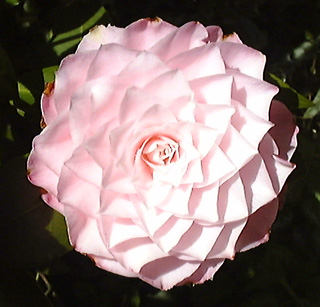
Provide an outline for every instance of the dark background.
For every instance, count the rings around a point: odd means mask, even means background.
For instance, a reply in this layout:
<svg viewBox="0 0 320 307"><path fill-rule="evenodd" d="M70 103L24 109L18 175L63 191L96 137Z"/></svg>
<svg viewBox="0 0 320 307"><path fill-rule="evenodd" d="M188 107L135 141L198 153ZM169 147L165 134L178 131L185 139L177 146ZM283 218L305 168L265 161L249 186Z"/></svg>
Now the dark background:
<svg viewBox="0 0 320 307"><path fill-rule="evenodd" d="M130 0L0 0L0 219L0 306L213 306L320 306L320 159L319 136L320 84L319 80L320 24L320 2L315 0L250 0L220 0L140 1ZM136 279L125 278L97 269L89 259L71 250L68 244L63 218L41 202L38 189L30 185L26 180L25 159L30 150L33 137L40 132L40 98L45 82L53 80L54 72L62 58L75 50L76 45L84 34L96 24L111 24L123 27L140 18L157 16L178 26L192 20L198 21L205 25L220 25L226 34L237 32L245 44L260 50L267 55L266 79L282 87L278 97L292 110L300 127L299 147L294 157L297 169L289 179L287 187L286 200L273 227L270 241L262 246L238 255L234 261L226 261L213 280L194 287L184 286L163 293ZM279 78L272 78L270 72Z"/></svg>

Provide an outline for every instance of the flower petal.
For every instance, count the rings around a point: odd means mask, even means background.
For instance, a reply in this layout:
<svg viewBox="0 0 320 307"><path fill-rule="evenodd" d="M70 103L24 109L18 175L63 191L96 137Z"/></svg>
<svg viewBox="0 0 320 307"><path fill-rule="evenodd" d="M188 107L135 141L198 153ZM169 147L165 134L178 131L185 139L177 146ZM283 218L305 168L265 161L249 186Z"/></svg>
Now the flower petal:
<svg viewBox="0 0 320 307"><path fill-rule="evenodd" d="M57 72L56 73L54 93L54 102L58 113L61 113L69 108L70 104L70 99L74 91L82 85L83 85L87 77L87 73L90 65L96 54L95 50L90 52L82 53L74 55L70 55L63 59Z"/></svg>
<svg viewBox="0 0 320 307"><path fill-rule="evenodd" d="M166 61L171 58L185 51L204 45L204 40L207 36L207 32L205 28L201 24L197 22L189 22L172 32L161 40L150 49L151 52L157 55L164 61Z"/></svg>
<svg viewBox="0 0 320 307"><path fill-rule="evenodd" d="M189 262L183 261L174 257L164 257L148 263L141 269L139 277L154 286L162 290L168 290L195 272L199 266L201 262Z"/></svg>
<svg viewBox="0 0 320 307"><path fill-rule="evenodd" d="M112 43L113 44L102 45L99 49L91 63L89 69L88 68L87 81L89 81L101 77L117 76L133 59L137 56L138 52L134 50L126 48L120 45Z"/></svg>
<svg viewBox="0 0 320 307"><path fill-rule="evenodd" d="M249 213L249 209L246 200L245 196L244 187L240 177L238 173L237 173L221 185L219 190L218 201L218 210L219 218L221 222L226 223L241 220L246 217ZM234 204L231 207L230 204Z"/></svg>
<svg viewBox="0 0 320 307"><path fill-rule="evenodd" d="M253 214L249 216L247 223L240 236L237 242L236 247L236 251L245 251L268 241L270 232L271 226L275 219L278 211L278 199L274 199L274 200L262 207Z"/></svg>
<svg viewBox="0 0 320 307"><path fill-rule="evenodd" d="M232 91L232 98L237 101L242 103L247 109L254 113L258 116L265 120L269 121L269 110L271 101L274 95L278 93L278 88L266 82L253 78L247 76L243 74L233 73L234 81Z"/></svg>
<svg viewBox="0 0 320 307"><path fill-rule="evenodd" d="M178 69L182 71L187 80L191 80L209 76L219 74L225 74L225 65L223 60L221 56L219 48L213 44L206 44L206 45L196 48L190 50L180 54L170 59L167 63L171 69Z"/></svg>
<svg viewBox="0 0 320 307"><path fill-rule="evenodd" d="M109 25L106 27L102 26L98 26L93 29L86 35L78 46L77 53L86 51L87 50L98 49L102 45L113 43L116 43L132 49L141 50L145 50L150 48L164 37L176 30L176 27L158 18L154 19L141 19L133 23L124 29Z"/></svg>
<svg viewBox="0 0 320 307"><path fill-rule="evenodd" d="M298 132L298 128L295 124L293 116L283 103L279 102L280 101L273 100L270 109L270 121L276 124L274 126L269 132L269 133L275 141L279 149L279 153L278 156L283 159L287 160L291 158L295 149L297 145L297 140L296 136Z"/></svg>
<svg viewBox="0 0 320 307"><path fill-rule="evenodd" d="M266 60L265 56L260 52L243 44L236 43L224 41L222 42L217 42L216 44L220 49L222 57L226 65L226 68L233 69L239 71L243 74L262 80L264 67Z"/></svg>
<svg viewBox="0 0 320 307"><path fill-rule="evenodd" d="M173 251L179 253L179 259L183 259L186 256L185 260L190 259L201 261L205 260L212 247L215 243L221 232L224 226L213 226L209 227L205 226L201 226L194 222L191 227L182 237L177 246L173 247Z"/></svg>
<svg viewBox="0 0 320 307"><path fill-rule="evenodd" d="M157 230L152 238L155 243L166 253L173 249L179 242L184 234L189 230L193 223L193 220L189 219L183 219L172 216Z"/></svg>
<svg viewBox="0 0 320 307"><path fill-rule="evenodd" d="M231 75L219 74L215 75L191 80L190 85L195 94L195 97L198 102L202 104L231 105L231 99L233 78Z"/></svg>

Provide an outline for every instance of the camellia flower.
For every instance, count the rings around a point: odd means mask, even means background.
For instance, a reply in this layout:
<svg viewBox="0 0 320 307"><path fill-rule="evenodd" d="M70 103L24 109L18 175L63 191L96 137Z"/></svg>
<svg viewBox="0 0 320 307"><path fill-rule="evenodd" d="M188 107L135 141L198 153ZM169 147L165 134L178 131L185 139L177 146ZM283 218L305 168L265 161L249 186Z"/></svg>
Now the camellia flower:
<svg viewBox="0 0 320 307"><path fill-rule="evenodd" d="M225 37L218 26L205 27L197 22L190 22L179 28L157 18L140 20L124 28L98 26L83 38L75 54L67 56L60 65L55 82L48 87L42 96L42 112L46 126L40 135L35 138L28 163L30 181L48 191L42 196L45 202L65 216L71 243L77 251L87 254L100 268L125 276L138 277L157 288L166 289L187 283L202 283L213 276L226 259L233 259L237 251L243 251L267 241L270 229L278 210L278 196L288 176L295 167L289 161L295 149L297 129L290 113L284 105L272 99L279 89L262 80L265 58L263 54L243 44L235 33Z"/></svg>

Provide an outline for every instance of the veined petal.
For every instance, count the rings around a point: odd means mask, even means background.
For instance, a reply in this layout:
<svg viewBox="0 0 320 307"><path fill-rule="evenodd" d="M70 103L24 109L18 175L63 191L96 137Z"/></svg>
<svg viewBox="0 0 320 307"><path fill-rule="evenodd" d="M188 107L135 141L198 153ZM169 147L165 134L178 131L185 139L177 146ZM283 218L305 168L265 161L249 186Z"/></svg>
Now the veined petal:
<svg viewBox="0 0 320 307"><path fill-rule="evenodd" d="M44 93L41 98L41 108L43 116L44 121L46 124L47 125L51 124L58 115L58 113L55 105L53 92L46 94Z"/></svg>
<svg viewBox="0 0 320 307"><path fill-rule="evenodd" d="M106 27L101 25L94 28L86 35L78 46L77 53L83 52L87 50L96 50L102 45L113 43L123 45L128 48L139 50L145 50L150 48L164 37L165 37L173 31L175 31L176 27L158 18L154 19L141 19L133 23L124 29L109 25Z"/></svg>
<svg viewBox="0 0 320 307"><path fill-rule="evenodd" d="M110 259L102 257L94 257L93 259L96 266L104 270L120 275L128 277L139 277L138 274L126 269L126 268L117 261L114 259Z"/></svg>
<svg viewBox="0 0 320 307"><path fill-rule="evenodd" d="M252 157L258 153L258 150L245 140L243 136L233 127L229 126L220 144L220 147L225 154L232 163L239 169L242 167L252 159Z"/></svg>
<svg viewBox="0 0 320 307"><path fill-rule="evenodd" d="M108 248L113 250L114 247L120 244L129 240L134 240L138 238L146 238L147 234L144 230L134 223L133 223L132 219L128 218L122 218L106 215L102 215L101 219L103 230L103 236L107 244Z"/></svg>
<svg viewBox="0 0 320 307"><path fill-rule="evenodd" d="M150 93L155 96L167 101L172 101L181 97L187 96L192 97L193 93L186 79L181 71L177 70L171 70L161 74L156 78L148 83L144 88L144 90Z"/></svg>
<svg viewBox="0 0 320 307"><path fill-rule="evenodd" d="M178 284L194 273L198 268L200 266L200 262L196 261L192 262L187 262L176 258L172 256L168 256L166 257L160 258L147 264L141 269L139 277L155 287L164 290L169 290L174 286ZM164 271L163 268L167 268Z"/></svg>
<svg viewBox="0 0 320 307"><path fill-rule="evenodd" d="M153 79L161 75L169 70L168 66L163 62L155 55L151 53L145 51L141 51L118 75L118 79L121 80L121 83L125 83L131 86L143 87ZM136 73L139 71L139 74Z"/></svg>
<svg viewBox="0 0 320 307"><path fill-rule="evenodd" d="M240 177L238 173L237 173L221 185L219 189L218 200L218 208L219 220L224 223L227 223L235 221L241 220L248 216L250 208L249 209L246 201L244 187Z"/></svg>
<svg viewBox="0 0 320 307"><path fill-rule="evenodd" d="M191 80L190 85L195 94L195 98L198 102L202 104L219 105L231 105L232 88L233 78L231 75L225 74L217 74L215 75L209 76L201 78Z"/></svg>
<svg viewBox="0 0 320 307"><path fill-rule="evenodd" d="M178 69L182 71L187 80L191 80L209 76L219 74L225 74L225 65L223 60L221 56L219 48L213 44L206 44L206 45L196 48L190 50L180 54L170 59L167 63L170 68L174 69Z"/></svg>
<svg viewBox="0 0 320 307"><path fill-rule="evenodd" d="M269 110L271 101L274 95L278 93L278 88L264 81L241 74L237 73L233 73L234 82L232 89L232 98L243 104L247 109L254 113L258 116L265 120L269 121Z"/></svg>
<svg viewBox="0 0 320 307"><path fill-rule="evenodd" d="M117 76L134 58L138 55L138 51L126 48L122 46L117 44L111 43L112 44L103 45L99 48L89 67L87 77L87 81L102 77Z"/></svg>
<svg viewBox="0 0 320 307"><path fill-rule="evenodd" d="M204 179L203 181L194 185L195 188L199 188L204 187L213 183L219 182L221 184L233 175L237 171L237 167L233 164L226 154L218 147L214 146L202 161L202 172Z"/></svg>
<svg viewBox="0 0 320 307"><path fill-rule="evenodd" d="M275 219L278 211L278 199L274 199L269 203L259 209L251 215L250 215L246 224L236 244L236 251L245 251L268 241L270 232L271 226Z"/></svg>
<svg viewBox="0 0 320 307"><path fill-rule="evenodd" d="M99 213L102 215L107 215L112 216L117 218L138 219L139 217L132 202L129 195L122 193L116 192L105 188L101 192L100 196L100 200L101 204Z"/></svg>
<svg viewBox="0 0 320 307"><path fill-rule="evenodd" d="M193 219L183 219L172 216L157 230L152 238L155 243L165 252L167 253L175 247L181 239L182 236L189 230L193 223Z"/></svg>
<svg viewBox="0 0 320 307"><path fill-rule="evenodd" d="M129 270L131 270L136 273L139 273L143 266L152 261L163 258L167 256L161 249L148 238L141 238L137 237L119 244L111 249L111 251L115 258L121 263Z"/></svg>
<svg viewBox="0 0 320 307"><path fill-rule="evenodd" d="M148 232L151 237L153 237L158 230L173 216L170 212L167 212L156 207L152 207L150 208L146 207L144 203L136 196L133 196L131 199L144 227Z"/></svg>
<svg viewBox="0 0 320 307"><path fill-rule="evenodd" d="M275 141L278 147L279 151L278 156L283 159L287 160L291 158L295 149L297 145L297 139L296 137L299 130L295 124L294 118L290 112L284 104L278 101L273 100L270 109L270 121L276 124L274 126L269 132L269 133Z"/></svg>
<svg viewBox="0 0 320 307"><path fill-rule="evenodd" d="M64 166L61 171L61 173L58 185L58 200L66 206L70 206L78 209L84 213L89 216L93 216L99 211L100 203L100 188L87 181L81 179L79 176L66 166Z"/></svg>
<svg viewBox="0 0 320 307"><path fill-rule="evenodd" d="M51 125L46 127L39 136L36 137L33 142L33 155L36 154L43 162L46 165L57 175L60 175L61 168L66 160L71 156L74 146L71 138L69 124L68 115L69 114L65 113L55 120ZM31 172L33 168L30 166Z"/></svg>
<svg viewBox="0 0 320 307"><path fill-rule="evenodd" d="M224 226L213 226L209 227L205 226L201 226L194 222L191 227L183 236L176 247L173 248L173 251L179 253L179 259L182 259L185 255L188 259L192 259L196 260L201 261L205 260L212 247L220 234Z"/></svg>
<svg viewBox="0 0 320 307"><path fill-rule="evenodd" d="M208 186L201 188L193 188L189 201L189 214L192 219L196 220L199 224L203 222L213 224L219 221L218 203L219 185L217 184L212 184Z"/></svg>
<svg viewBox="0 0 320 307"><path fill-rule="evenodd" d="M214 275L222 265L224 261L224 259L210 259L202 262L198 269L190 276L183 280L181 283L177 284L179 287L179 285L192 284L201 284L209 279L212 280Z"/></svg>
<svg viewBox="0 0 320 307"><path fill-rule="evenodd" d="M277 197L277 194L273 187L272 180L265 164L260 155L257 155L246 165L239 171L241 179L243 183L248 206L250 214L254 212L267 203L268 203L273 199Z"/></svg>
<svg viewBox="0 0 320 307"><path fill-rule="evenodd" d="M102 177L103 171L99 165L95 161L88 153L84 147L78 147L73 153L70 159L66 161L64 165L68 168L82 180L87 181L98 187L100 187L102 183ZM90 176L87 175L90 174Z"/></svg>
<svg viewBox="0 0 320 307"><path fill-rule="evenodd" d="M236 43L224 41L222 42L216 42L217 45L220 49L222 57L226 65L226 68L234 69L239 71L243 74L262 80L264 67L266 60L265 56L260 52L243 44Z"/></svg>
<svg viewBox="0 0 320 307"><path fill-rule="evenodd" d="M274 142L270 135L266 134L264 138L260 144L259 150L260 154L264 161L272 182L273 187L276 193L279 194L286 180L295 167L295 165L286 160L280 158L275 154L273 154Z"/></svg>
<svg viewBox="0 0 320 307"><path fill-rule="evenodd" d="M89 67L93 60L96 55L96 51L90 51L88 52L82 53L74 55L70 55L63 59L57 72L56 73L54 93L53 92L56 109L59 114L69 109L70 103L70 99L75 90L84 84L86 80Z"/></svg>
<svg viewBox="0 0 320 307"><path fill-rule="evenodd" d="M221 41L223 38L223 33L222 29L218 26L207 26L206 29L208 33L208 38L206 38L206 42L214 42Z"/></svg>
<svg viewBox="0 0 320 307"><path fill-rule="evenodd" d="M258 148L258 146L263 137L267 132L270 128L274 126L271 122L265 120L251 112L240 103L236 101L233 101L233 104L237 110L232 118L232 124L240 133L253 147Z"/></svg>
<svg viewBox="0 0 320 307"><path fill-rule="evenodd" d="M236 251L235 245L241 233L247 222L247 218L231 223L224 224L223 230L222 230L213 247L209 253L207 259L233 259Z"/></svg>
<svg viewBox="0 0 320 307"><path fill-rule="evenodd" d="M201 24L197 22L190 22L172 32L161 40L150 49L151 52L158 55L164 62L175 56L183 52L200 46L205 44L204 40L207 36L207 32L205 28Z"/></svg>
<svg viewBox="0 0 320 307"><path fill-rule="evenodd" d="M77 251L88 254L92 256L98 256L108 258L113 258L104 243L102 239L99 231L98 224L96 220L88 216L75 208L67 207L64 213L66 217L66 222L68 226L69 232L69 237L71 243Z"/></svg>

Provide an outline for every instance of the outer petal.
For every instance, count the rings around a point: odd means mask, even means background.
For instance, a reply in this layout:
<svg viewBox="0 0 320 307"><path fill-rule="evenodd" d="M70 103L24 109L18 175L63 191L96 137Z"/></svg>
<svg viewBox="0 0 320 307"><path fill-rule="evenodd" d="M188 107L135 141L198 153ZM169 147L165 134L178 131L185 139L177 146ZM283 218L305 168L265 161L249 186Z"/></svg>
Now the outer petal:
<svg viewBox="0 0 320 307"><path fill-rule="evenodd" d="M214 275L218 270L220 268L224 261L224 259L212 259L208 260L205 260L193 274L185 279L177 285L194 284L201 284L209 279L212 280Z"/></svg>
<svg viewBox="0 0 320 307"><path fill-rule="evenodd" d="M255 78L249 77L243 74L233 73L234 82L232 89L232 98L237 101L242 103L246 108L258 116L265 120L269 121L269 114L270 104L273 97L278 92L278 88L266 82L259 80Z"/></svg>
<svg viewBox="0 0 320 307"><path fill-rule="evenodd" d="M195 94L195 97L198 102L202 104L228 105L230 105L231 101L233 77L230 75L220 74L215 75L202 78L196 79L190 81L190 85Z"/></svg>
<svg viewBox="0 0 320 307"><path fill-rule="evenodd" d="M82 212L74 208L68 207L64 213L66 217L66 221L68 226L70 242L75 248L79 252L88 254L92 256L98 256L111 259L113 258L104 244L101 238L99 231L98 224L96 220L88 216Z"/></svg>
<svg viewBox="0 0 320 307"><path fill-rule="evenodd" d="M133 23L124 29L109 25L107 27L101 26L103 25L94 28L86 35L78 46L77 53L84 52L88 50L97 50L100 46L112 43L116 43L132 49L141 50L145 50L150 48L159 41L177 29L176 27L158 18L155 19L141 19Z"/></svg>
<svg viewBox="0 0 320 307"><path fill-rule="evenodd" d="M208 76L225 73L225 67L224 62L221 56L219 48L213 44L207 44L190 50L180 54L172 58L167 62L169 66L173 69L177 69L181 70L184 74L187 80L191 80Z"/></svg>
<svg viewBox="0 0 320 307"><path fill-rule="evenodd" d="M270 232L271 226L275 219L278 211L278 200L274 199L273 201L262 207L257 211L249 217L248 221L239 238L236 245L236 251L245 251L268 241Z"/></svg>
<svg viewBox="0 0 320 307"><path fill-rule="evenodd" d="M138 237L124 242L112 248L111 251L115 258L125 267L129 270L131 270L136 273L140 272L143 266L150 262L167 257L167 255L156 245L148 238L140 238Z"/></svg>
<svg viewBox="0 0 320 307"><path fill-rule="evenodd" d="M270 121L276 124L269 132L269 133L275 141L279 149L279 157L286 160L290 159L297 145L297 139L296 137L298 132L298 128L295 124L294 118L291 113L286 107L283 103L279 102L280 101L273 100L270 109Z"/></svg>
<svg viewBox="0 0 320 307"><path fill-rule="evenodd" d="M82 85L83 85L87 77L87 73L90 65L96 54L95 50L90 52L67 56L61 63L59 69L56 74L55 85L54 94L53 92L55 105L58 113L65 111L69 108L70 104L70 99L74 91Z"/></svg>
<svg viewBox="0 0 320 307"><path fill-rule="evenodd" d="M221 41L223 38L223 33L222 29L218 26L207 26L206 29L208 33L208 38L205 40L209 42L214 42Z"/></svg>
<svg viewBox="0 0 320 307"><path fill-rule="evenodd" d="M246 224L247 218L234 222L225 224L224 227L215 243L215 244L211 250L208 255L208 259L225 259L227 258L232 260L234 258L236 251L235 245Z"/></svg>
<svg viewBox="0 0 320 307"><path fill-rule="evenodd" d="M165 252L167 253L174 248L174 252L177 249L175 248L186 232L192 227L193 221L190 219L184 219L178 218L172 215L171 218L159 228L155 234L152 238L155 243Z"/></svg>
<svg viewBox="0 0 320 307"><path fill-rule="evenodd" d="M124 47L120 45L114 44L108 44L106 45L102 45L98 50L89 68L87 76L87 80L95 79L101 77L116 76L137 56L138 52ZM106 71L106 66L108 68Z"/></svg>
<svg viewBox="0 0 320 307"><path fill-rule="evenodd" d="M196 223L193 223L192 227L185 233L177 245L172 249L179 254L179 259L183 259L183 258L195 260L204 261L207 257L210 251L215 244L224 226L202 226Z"/></svg>
<svg viewBox="0 0 320 307"><path fill-rule="evenodd" d="M259 148L260 154L263 159L268 170L269 175L271 179L275 192L279 194L286 180L295 167L295 165L286 160L280 158L275 154L273 149L275 145L273 140L268 133L263 139L261 143Z"/></svg>
<svg viewBox="0 0 320 307"><path fill-rule="evenodd" d="M258 79L262 80L264 67L266 60L265 56L260 52L247 46L243 44L236 43L230 42L217 42L216 44L219 46L221 53L227 68L239 71L244 74Z"/></svg>
<svg viewBox="0 0 320 307"><path fill-rule="evenodd" d="M139 277L139 275L127 269L116 260L112 259L108 259L103 257L93 257L94 263L95 261L96 266L100 267L100 268L113 273L124 276L129 277Z"/></svg>
<svg viewBox="0 0 320 307"><path fill-rule="evenodd" d="M50 93L46 93L46 89L44 92L41 98L41 108L44 120L46 124L47 125L51 124L52 121L56 118L58 114L53 97L53 92L54 90L53 87ZM53 86L55 85L50 85Z"/></svg>
<svg viewBox="0 0 320 307"><path fill-rule="evenodd" d="M181 282L194 273L198 268L200 266L200 262L189 262L183 261L174 257L164 257L160 259L154 261L147 264L141 269L139 277L141 278L155 287L164 290L168 290L177 284Z"/></svg>
<svg viewBox="0 0 320 307"><path fill-rule="evenodd" d="M70 206L78 209L82 211L86 214L90 216L95 216L99 210L100 206L100 188L87 181L83 180L72 170L66 166L64 166L61 173L58 185L58 200L66 206Z"/></svg>
<svg viewBox="0 0 320 307"><path fill-rule="evenodd" d="M201 24L197 22L189 22L176 30L172 32L163 39L153 46L153 48L149 50L155 54L159 56L164 62L183 52L200 46L204 45L204 41L207 36L207 32L205 28Z"/></svg>
<svg viewBox="0 0 320 307"><path fill-rule="evenodd" d="M50 169L58 176L59 176L64 161L70 157L74 148L74 145L71 139L69 128L68 114L66 112L50 125L45 128L40 135L35 138L33 142L33 151L32 156L36 156L39 158L30 158L28 167L32 175L33 169L37 169L38 167L33 161L35 159L40 160Z"/></svg>

